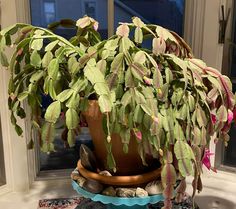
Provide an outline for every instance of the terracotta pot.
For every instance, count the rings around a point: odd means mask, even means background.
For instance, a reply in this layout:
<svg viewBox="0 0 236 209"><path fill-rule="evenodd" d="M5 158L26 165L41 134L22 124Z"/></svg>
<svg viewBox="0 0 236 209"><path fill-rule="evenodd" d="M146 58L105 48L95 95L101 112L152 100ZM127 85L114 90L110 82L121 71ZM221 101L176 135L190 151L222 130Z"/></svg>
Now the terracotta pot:
<svg viewBox="0 0 236 209"><path fill-rule="evenodd" d="M161 168L156 169L152 171L148 172L144 174L127 176L104 176L97 173L92 172L87 170L81 165L81 161L79 159L77 166L78 169L80 174L87 179L92 179L97 181L101 183L106 185L119 186L133 186L142 185L157 179L160 177L161 173Z"/></svg>
<svg viewBox="0 0 236 209"><path fill-rule="evenodd" d="M112 148L112 152L114 156L116 163L117 167L117 171L115 175L130 175L141 174L154 169L153 167L157 168L160 165L158 161L153 159L147 161L150 167L144 166L138 152L138 144L134 136L131 136L129 147L129 151L126 155L123 151L123 147L120 136L117 134L112 134L111 138ZM102 114L99 108L97 100L90 100L89 105L87 111L83 113L86 119L90 132L93 141L95 154L97 158L99 165L100 170L107 169L107 152L105 147L105 143L106 137L103 130L102 125Z"/></svg>

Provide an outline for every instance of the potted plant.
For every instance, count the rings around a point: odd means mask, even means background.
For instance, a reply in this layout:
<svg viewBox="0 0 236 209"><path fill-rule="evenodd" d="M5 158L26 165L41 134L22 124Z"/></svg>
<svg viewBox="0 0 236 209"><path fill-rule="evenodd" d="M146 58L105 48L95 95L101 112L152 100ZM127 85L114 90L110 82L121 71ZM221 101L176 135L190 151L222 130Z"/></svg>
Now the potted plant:
<svg viewBox="0 0 236 209"><path fill-rule="evenodd" d="M185 177L191 174L194 176L193 185L193 194L202 187L200 176L203 156L211 140L223 140L226 144L229 138L228 133L233 117L233 113L235 106L235 100L232 90L232 85L228 77L208 66L203 61L193 57L190 47L175 33L156 25L146 25L136 16L131 23L123 23L118 27L115 35L106 40L101 40L96 31L98 24L93 18L85 17L77 21L78 30L77 35L69 41L46 29L24 24L18 24L1 31L1 48L0 55L2 65L10 69L11 77L9 84L9 108L12 112L11 120L18 134L22 135L22 130L17 124L16 116L26 117L21 103L26 99L32 110L32 127L40 131L42 151L53 151L54 125L60 116L61 112L65 113L65 123L68 130L67 136L68 142L71 146L74 144L75 132L78 126L80 116L84 116L88 122L93 140L98 136L97 144L101 146L102 154L101 161L105 161L109 169L115 171L127 161L121 161L121 165L116 164L119 159L116 152L117 145L111 146L118 142L123 152L119 153L127 158L133 158L129 156L130 152L140 159L143 165L153 164L153 159L158 159L162 164L161 180L164 188L165 204L164 208L171 208L171 200L173 196L174 186L178 175L181 181L177 189L176 200L181 201L186 186ZM39 119L40 114L41 94L47 94L54 100L47 109L44 117L45 121ZM15 44L13 56L9 61L4 53L5 46L10 46ZM104 149L107 155L104 159ZM12 40L16 34L16 41ZM135 148L133 152L129 150Z"/></svg>

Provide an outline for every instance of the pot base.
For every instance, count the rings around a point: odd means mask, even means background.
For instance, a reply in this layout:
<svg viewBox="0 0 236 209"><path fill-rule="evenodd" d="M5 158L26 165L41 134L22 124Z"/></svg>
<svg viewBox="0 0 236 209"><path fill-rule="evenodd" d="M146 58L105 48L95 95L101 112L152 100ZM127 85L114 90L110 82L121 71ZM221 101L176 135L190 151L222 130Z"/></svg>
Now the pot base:
<svg viewBox="0 0 236 209"><path fill-rule="evenodd" d="M92 179L97 181L101 183L106 185L117 186L132 186L141 185L150 182L159 178L161 174L161 168L159 168L149 172L143 174L126 176L104 176L97 173L86 170L81 164L81 161L79 160L77 165L77 169L78 169L80 174L87 179Z"/></svg>

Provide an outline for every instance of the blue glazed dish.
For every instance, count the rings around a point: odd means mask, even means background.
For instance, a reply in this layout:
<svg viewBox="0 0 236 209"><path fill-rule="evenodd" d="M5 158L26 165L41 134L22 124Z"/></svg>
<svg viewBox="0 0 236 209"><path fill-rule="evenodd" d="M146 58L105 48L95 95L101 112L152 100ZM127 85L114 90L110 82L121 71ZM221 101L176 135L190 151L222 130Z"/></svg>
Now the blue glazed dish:
<svg viewBox="0 0 236 209"><path fill-rule="evenodd" d="M164 199L163 195L156 195L144 197L123 198L119 197L114 197L98 194L91 193L83 189L74 181L72 181L72 185L75 191L84 197L87 198L91 199L91 200L96 202L100 202L104 204L108 205L108 208L113 209L117 208L138 209L147 208L145 207L149 204L154 204L160 201L163 201Z"/></svg>

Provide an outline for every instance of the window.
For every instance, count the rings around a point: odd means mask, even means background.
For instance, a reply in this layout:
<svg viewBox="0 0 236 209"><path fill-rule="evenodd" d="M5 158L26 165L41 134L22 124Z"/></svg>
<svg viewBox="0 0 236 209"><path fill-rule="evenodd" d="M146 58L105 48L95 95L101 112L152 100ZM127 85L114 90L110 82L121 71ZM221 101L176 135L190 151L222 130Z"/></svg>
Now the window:
<svg viewBox="0 0 236 209"><path fill-rule="evenodd" d="M184 0L110 0L62 0L58 1L46 0L47 1L39 0L30 0L31 6L31 14L32 24L47 28L47 24L53 21L57 21L63 19L71 19L76 20L85 15L95 18L99 23L99 32L104 39L108 36L108 26L109 28L109 32L113 30L113 24L116 29L119 22L130 22L133 16L138 16L147 23L155 23L163 26L175 31L181 35L183 34L183 26L185 2ZM56 136L54 142L56 152L48 154L39 151L39 165L41 171L74 168L79 157L79 148L81 143L85 143L89 146L92 146L91 142L91 138L86 128L83 128L81 134L77 137L75 147L69 148L66 142L62 140L64 132L63 123L59 122L56 124L57 128ZM67 38L75 35L75 30L70 29L58 28L57 33ZM51 101L44 97L45 106L49 105ZM45 21L42 21L43 17L45 17ZM109 8L109 17L108 14L108 6Z"/></svg>
<svg viewBox="0 0 236 209"><path fill-rule="evenodd" d="M183 34L184 16L185 0L144 0L146 1L140 0L114 0L115 6L115 26L116 28L119 22L123 22L130 21L132 16L137 16L141 18L145 23L149 23L156 24L160 25L176 32L182 36Z"/></svg>
<svg viewBox="0 0 236 209"><path fill-rule="evenodd" d="M96 2L94 1L84 1L83 4L84 2L83 7L84 7L83 9L83 13L87 15L88 16L92 17L92 18L96 19Z"/></svg>
<svg viewBox="0 0 236 209"><path fill-rule="evenodd" d="M230 13L232 17L231 32L230 39L226 38L225 43L226 48L225 46L226 51L224 51L224 55L223 66L223 70L227 68L227 71L224 71L230 78L233 84L233 92L236 92L236 17L235 13L236 9L236 5L234 1L234 6L232 7L234 11ZM225 148L226 151L224 153L223 164L227 166L234 167L236 167L236 151L235 153L236 147L236 128L235 124L233 124L229 133L230 137L230 141L229 142L228 147Z"/></svg>
<svg viewBox="0 0 236 209"><path fill-rule="evenodd" d="M45 23L48 24L49 24L55 21L56 17L55 10L55 2L44 2L43 6L44 8L44 13Z"/></svg>
<svg viewBox="0 0 236 209"><path fill-rule="evenodd" d="M5 185L6 183L5 167L4 159L3 146L3 142L1 128L1 123L0 125L0 186Z"/></svg>

